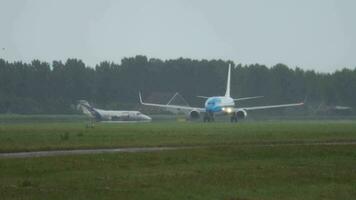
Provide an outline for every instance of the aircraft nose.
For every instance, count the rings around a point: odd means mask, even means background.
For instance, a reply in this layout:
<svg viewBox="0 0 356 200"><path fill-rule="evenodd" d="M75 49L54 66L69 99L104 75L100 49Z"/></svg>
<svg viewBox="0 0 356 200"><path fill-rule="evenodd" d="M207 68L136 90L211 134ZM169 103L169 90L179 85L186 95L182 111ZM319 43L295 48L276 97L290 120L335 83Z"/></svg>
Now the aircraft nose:
<svg viewBox="0 0 356 200"><path fill-rule="evenodd" d="M143 118L144 120L151 121L152 119L152 118L146 115L144 115Z"/></svg>
<svg viewBox="0 0 356 200"><path fill-rule="evenodd" d="M207 106L206 109L207 112L217 112L221 111L221 107L219 106Z"/></svg>

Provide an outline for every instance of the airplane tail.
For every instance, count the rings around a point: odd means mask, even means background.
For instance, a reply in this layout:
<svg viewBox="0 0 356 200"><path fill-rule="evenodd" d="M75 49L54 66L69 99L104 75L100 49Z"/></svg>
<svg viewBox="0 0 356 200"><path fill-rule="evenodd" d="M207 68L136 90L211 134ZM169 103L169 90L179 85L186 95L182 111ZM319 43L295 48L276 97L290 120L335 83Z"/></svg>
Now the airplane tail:
<svg viewBox="0 0 356 200"><path fill-rule="evenodd" d="M78 102L77 109L80 110L86 115L90 117L95 117L95 113L94 115L95 111L94 108L87 102L89 101L83 100L79 100Z"/></svg>
<svg viewBox="0 0 356 200"><path fill-rule="evenodd" d="M231 64L229 64L228 73L227 81L226 90L225 97L230 97L230 83L231 69Z"/></svg>

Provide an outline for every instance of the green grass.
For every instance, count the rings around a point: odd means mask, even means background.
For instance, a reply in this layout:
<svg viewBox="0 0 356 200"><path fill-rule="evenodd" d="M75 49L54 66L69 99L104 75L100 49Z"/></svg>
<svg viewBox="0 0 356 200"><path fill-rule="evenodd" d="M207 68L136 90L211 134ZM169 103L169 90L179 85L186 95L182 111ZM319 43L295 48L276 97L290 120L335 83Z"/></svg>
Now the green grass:
<svg viewBox="0 0 356 200"><path fill-rule="evenodd" d="M86 128L84 123L38 123L14 124L0 125L0 152L9 152L58 149L102 148L147 146L179 146L202 145L234 145L243 143L296 141L300 142L317 141L321 141L356 140L356 123L349 121L340 121L336 122L326 121L314 121L312 122L263 122L234 124L226 123L214 123L210 124L198 123L154 123L132 124L98 124L93 128Z"/></svg>
<svg viewBox="0 0 356 200"><path fill-rule="evenodd" d="M76 156L65 156L42 158L12 159L0 160L0 199L156 199L225 199L229 200L242 199L301 199L305 200L324 199L356 199L356 146L289 146L261 147L244 145L246 146L213 147L201 149L132 154L128 153L118 154L107 154Z"/></svg>
<svg viewBox="0 0 356 200"><path fill-rule="evenodd" d="M31 115L17 114L0 114L0 124L7 124L28 123L32 123L34 122L39 123L60 122L79 122L87 120L87 117L83 115L72 115L74 114L68 115L48 115L40 114L34 115L36 114Z"/></svg>
<svg viewBox="0 0 356 200"><path fill-rule="evenodd" d="M203 148L144 153L123 153L32 158L0 158L0 199L174 199L220 199L224 200L287 199L356 199L356 145L283 145L267 146L250 144L293 142L356 141L356 124L351 121L313 121L311 122L266 122L233 124L225 123L204 124L200 123L159 123L137 124L101 124L92 129L86 129L83 123L53 123L0 125L0 148L2 152L30 150L91 148L102 147L155 146L190 146L199 145Z"/></svg>

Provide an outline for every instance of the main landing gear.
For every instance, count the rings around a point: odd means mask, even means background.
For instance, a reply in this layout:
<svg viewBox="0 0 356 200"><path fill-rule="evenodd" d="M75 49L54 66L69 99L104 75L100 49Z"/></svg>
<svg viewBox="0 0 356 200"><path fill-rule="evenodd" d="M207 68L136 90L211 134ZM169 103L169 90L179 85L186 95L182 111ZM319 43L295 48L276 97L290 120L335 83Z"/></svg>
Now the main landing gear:
<svg viewBox="0 0 356 200"><path fill-rule="evenodd" d="M211 112L207 112L204 114L203 121L206 122L213 122L215 121L214 116L215 115ZM235 112L231 114L230 120L233 124L234 122L237 123L238 121L238 116L236 112Z"/></svg>
<svg viewBox="0 0 356 200"><path fill-rule="evenodd" d="M207 112L204 114L203 121L206 122L211 122L215 121L214 116L215 115L211 112Z"/></svg>
<svg viewBox="0 0 356 200"><path fill-rule="evenodd" d="M230 120L232 123L235 122L235 124L238 120L237 113L235 112L233 113L232 114Z"/></svg>

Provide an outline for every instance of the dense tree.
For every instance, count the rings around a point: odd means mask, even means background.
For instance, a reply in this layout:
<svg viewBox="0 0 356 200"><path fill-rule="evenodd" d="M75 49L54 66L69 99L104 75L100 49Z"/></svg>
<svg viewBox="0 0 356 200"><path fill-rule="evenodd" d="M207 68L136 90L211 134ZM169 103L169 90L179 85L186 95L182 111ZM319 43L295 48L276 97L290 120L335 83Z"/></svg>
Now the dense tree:
<svg viewBox="0 0 356 200"><path fill-rule="evenodd" d="M152 93L169 93L180 92L190 104L201 106L202 100L194 97L198 95L223 95L225 90L227 66L233 63L232 78L232 89L231 94L235 97L264 95L263 103L283 103L299 101L307 97L310 104L316 106L320 104L331 105L339 105L356 107L356 70L345 69L331 73L320 73L313 71L305 71L299 68L292 69L283 64L278 64L270 68L260 64L244 65L239 64L235 66L233 62L221 60L195 60L183 58L171 60L149 59L145 56L122 58L121 64L110 62L101 62L93 68L87 66L79 59L69 59L63 63L62 61L53 61L52 64L35 60L30 63L15 62L11 63L0 58L0 113L72 113L76 111L70 107L80 99L85 99L104 108L116 108L129 109L137 105L138 101L137 92L142 91L147 97Z"/></svg>

